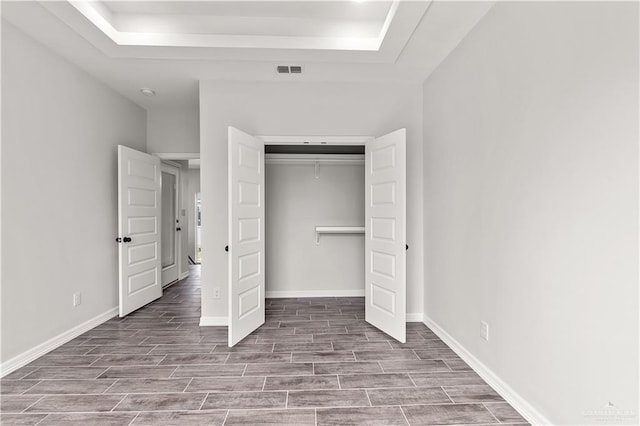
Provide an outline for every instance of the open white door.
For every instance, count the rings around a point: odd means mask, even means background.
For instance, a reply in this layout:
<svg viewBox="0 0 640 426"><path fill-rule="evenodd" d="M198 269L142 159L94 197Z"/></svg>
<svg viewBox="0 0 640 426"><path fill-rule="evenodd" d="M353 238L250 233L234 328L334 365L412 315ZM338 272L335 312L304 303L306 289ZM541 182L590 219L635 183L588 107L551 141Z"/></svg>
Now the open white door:
<svg viewBox="0 0 640 426"><path fill-rule="evenodd" d="M157 157L118 145L118 228L119 258L119 315L122 317L162 296L160 254L161 174L160 161Z"/></svg>
<svg viewBox="0 0 640 426"><path fill-rule="evenodd" d="M366 226L365 251L365 320L404 344L406 339L406 129L401 129L369 142L365 146L365 222Z"/></svg>
<svg viewBox="0 0 640 426"><path fill-rule="evenodd" d="M264 142L232 127L229 127L228 134L229 230L229 312L228 346L233 346L265 322L265 283L264 260L265 249L264 234Z"/></svg>

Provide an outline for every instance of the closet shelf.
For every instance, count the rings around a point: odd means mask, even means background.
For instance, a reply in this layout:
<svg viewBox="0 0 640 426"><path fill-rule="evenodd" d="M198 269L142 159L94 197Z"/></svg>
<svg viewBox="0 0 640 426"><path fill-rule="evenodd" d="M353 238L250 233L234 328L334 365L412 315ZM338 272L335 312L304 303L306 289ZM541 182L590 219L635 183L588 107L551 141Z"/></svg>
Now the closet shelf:
<svg viewBox="0 0 640 426"><path fill-rule="evenodd" d="M319 244L320 236L322 234L365 234L365 226L315 226L316 238L316 244Z"/></svg>

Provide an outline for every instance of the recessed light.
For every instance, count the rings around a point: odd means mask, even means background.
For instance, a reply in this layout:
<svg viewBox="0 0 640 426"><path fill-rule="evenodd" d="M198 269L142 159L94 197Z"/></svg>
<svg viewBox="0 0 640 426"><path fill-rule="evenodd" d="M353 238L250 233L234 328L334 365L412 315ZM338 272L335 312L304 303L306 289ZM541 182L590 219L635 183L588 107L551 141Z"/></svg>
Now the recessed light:
<svg viewBox="0 0 640 426"><path fill-rule="evenodd" d="M151 97L155 95L155 91L149 88L143 88L139 91L144 95L148 97Z"/></svg>

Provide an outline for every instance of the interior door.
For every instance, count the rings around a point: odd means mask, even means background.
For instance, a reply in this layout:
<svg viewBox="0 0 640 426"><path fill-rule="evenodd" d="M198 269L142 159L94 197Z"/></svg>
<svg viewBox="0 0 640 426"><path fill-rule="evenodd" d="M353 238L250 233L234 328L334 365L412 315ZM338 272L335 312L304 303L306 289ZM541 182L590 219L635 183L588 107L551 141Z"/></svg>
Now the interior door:
<svg viewBox="0 0 640 426"><path fill-rule="evenodd" d="M265 249L264 234L264 142L237 129L229 126L228 135L228 177L229 189L228 193L229 243L228 247L229 265L229 313L228 346L233 346L265 322L265 283L264 260Z"/></svg>
<svg viewBox="0 0 640 426"><path fill-rule="evenodd" d="M119 315L122 317L162 296L162 292L160 272L161 268L160 256L161 176L160 160L156 157L124 146L118 146L118 225L119 261Z"/></svg>
<svg viewBox="0 0 640 426"><path fill-rule="evenodd" d="M179 276L179 271L180 241L178 231L180 227L178 216L179 200L178 196L179 180L180 177L179 168L170 164L162 163L161 168L161 204L162 208L161 215L161 265L162 269L161 276L162 285L165 286L177 280Z"/></svg>
<svg viewBox="0 0 640 426"><path fill-rule="evenodd" d="M406 339L406 129L401 129L373 140L365 145L365 222L366 226L365 251L365 320L404 344Z"/></svg>

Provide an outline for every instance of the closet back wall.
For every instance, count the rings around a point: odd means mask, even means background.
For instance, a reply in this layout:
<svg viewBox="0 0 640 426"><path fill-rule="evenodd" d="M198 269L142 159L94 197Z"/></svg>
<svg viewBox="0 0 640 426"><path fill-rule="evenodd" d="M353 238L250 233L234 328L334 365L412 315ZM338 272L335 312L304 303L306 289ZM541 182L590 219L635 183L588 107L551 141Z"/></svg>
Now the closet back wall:
<svg viewBox="0 0 640 426"><path fill-rule="evenodd" d="M320 238L320 244L316 244L315 226L364 226L364 165L330 165L320 164L318 179L315 178L315 164L267 164L265 173L266 297L360 296L364 296L364 236L360 234L323 234Z"/></svg>

